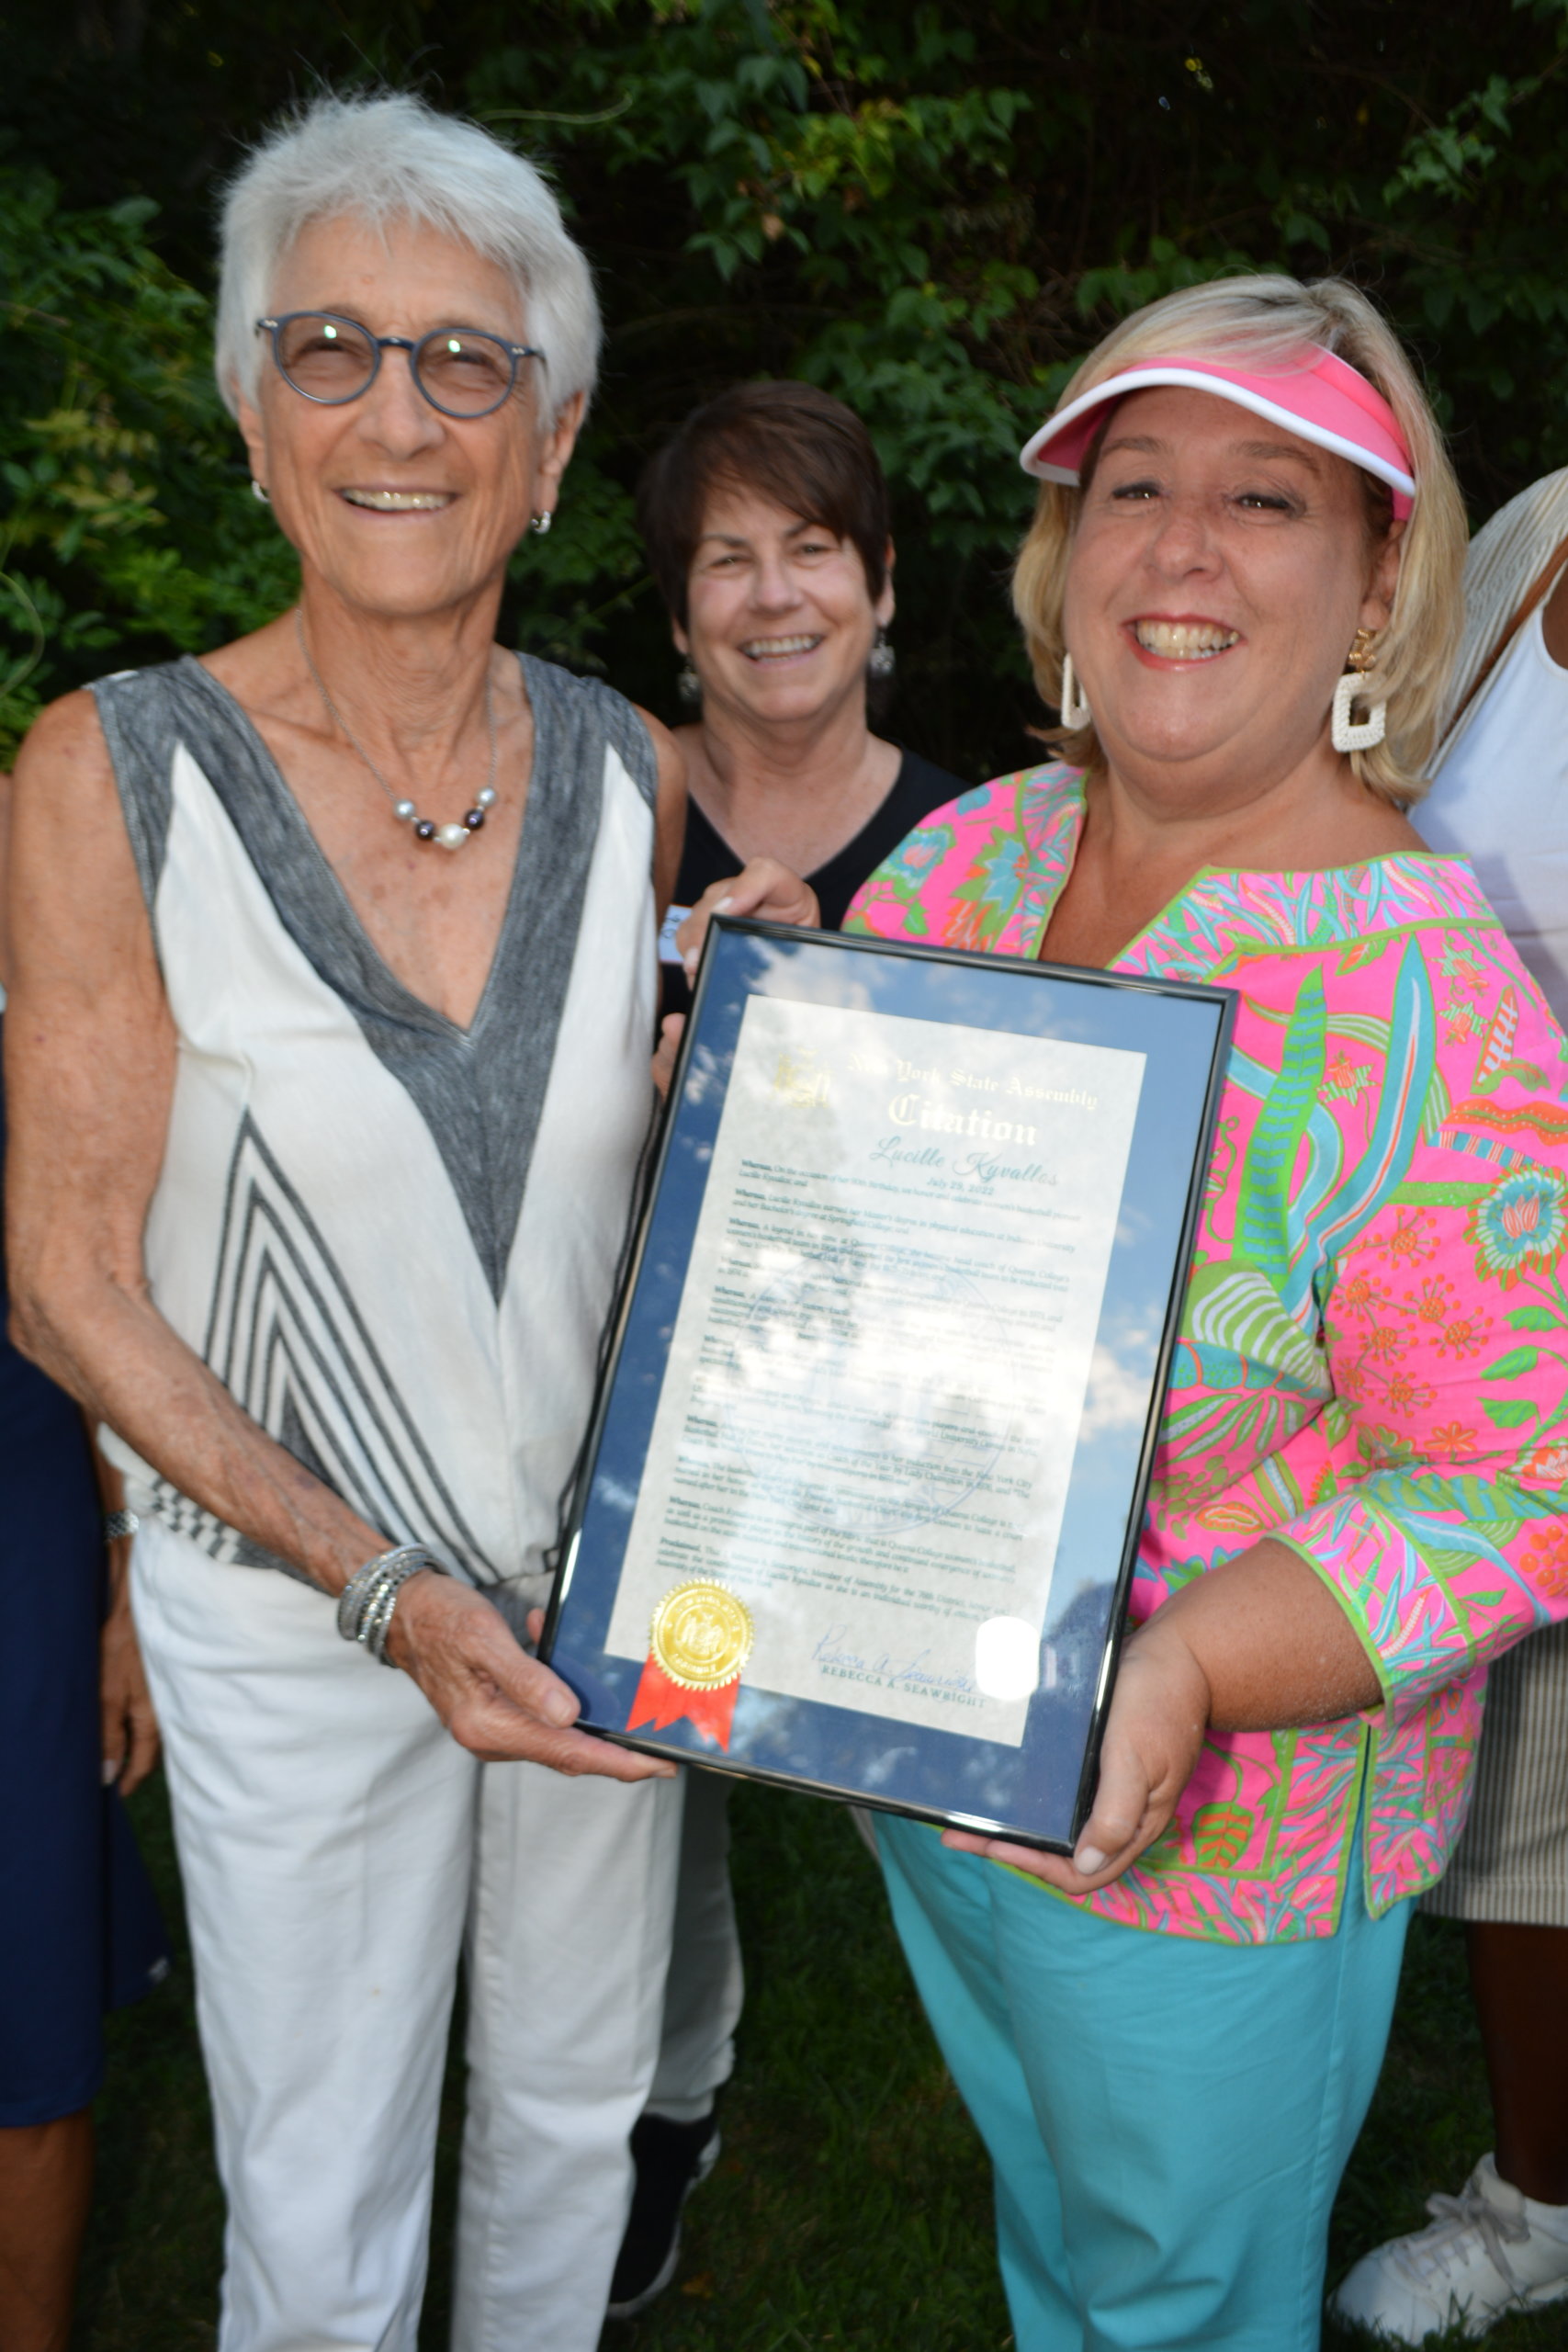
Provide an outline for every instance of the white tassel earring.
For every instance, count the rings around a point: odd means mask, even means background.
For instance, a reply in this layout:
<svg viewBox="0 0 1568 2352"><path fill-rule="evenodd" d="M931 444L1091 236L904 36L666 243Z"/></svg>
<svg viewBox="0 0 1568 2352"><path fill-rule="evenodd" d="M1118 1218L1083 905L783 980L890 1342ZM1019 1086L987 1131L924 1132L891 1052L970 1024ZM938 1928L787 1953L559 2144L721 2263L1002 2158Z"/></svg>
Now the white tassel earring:
<svg viewBox="0 0 1568 2352"><path fill-rule="evenodd" d="M1341 753L1370 750L1382 742L1386 729L1386 702L1369 700L1367 675L1375 665L1375 632L1359 628L1347 659L1347 668L1336 685L1331 712L1331 738L1335 750ZM1353 704L1359 699L1368 699L1367 719L1358 723L1353 717Z"/></svg>
<svg viewBox="0 0 1568 2352"><path fill-rule="evenodd" d="M1062 725L1065 729L1075 731L1087 728L1092 723L1092 713L1086 700L1080 695L1070 654L1065 653L1063 657L1059 709Z"/></svg>

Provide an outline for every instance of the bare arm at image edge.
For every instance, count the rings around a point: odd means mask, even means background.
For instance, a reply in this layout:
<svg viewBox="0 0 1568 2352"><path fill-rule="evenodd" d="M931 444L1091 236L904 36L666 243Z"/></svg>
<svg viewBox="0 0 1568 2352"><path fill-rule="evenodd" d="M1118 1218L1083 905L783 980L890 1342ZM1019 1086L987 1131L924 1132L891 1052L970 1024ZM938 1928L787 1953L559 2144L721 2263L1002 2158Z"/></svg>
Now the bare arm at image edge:
<svg viewBox="0 0 1568 2352"><path fill-rule="evenodd" d="M107 1543L108 1603L100 1635L100 1712L104 1781L118 1784L122 1795L129 1796L147 1779L159 1760L160 1733L131 1611L130 1570L131 1538L119 1535ZM105 1515L120 1513L125 1508L124 1477L93 1443L93 1465Z"/></svg>
<svg viewBox="0 0 1568 2352"><path fill-rule="evenodd" d="M141 1236L161 1166L175 1080L175 1038L107 749L90 696L82 693L47 711L24 746L14 784L5 905L12 980L6 1028L6 1083L11 1139L6 1192L14 1340L27 1355L188 1496L333 1592L381 1544L377 1532L255 1426L152 1306L142 1268Z"/></svg>
<svg viewBox="0 0 1568 2352"><path fill-rule="evenodd" d="M1542 623L1545 647L1551 659L1560 668L1568 669L1568 567L1565 568L1546 603Z"/></svg>

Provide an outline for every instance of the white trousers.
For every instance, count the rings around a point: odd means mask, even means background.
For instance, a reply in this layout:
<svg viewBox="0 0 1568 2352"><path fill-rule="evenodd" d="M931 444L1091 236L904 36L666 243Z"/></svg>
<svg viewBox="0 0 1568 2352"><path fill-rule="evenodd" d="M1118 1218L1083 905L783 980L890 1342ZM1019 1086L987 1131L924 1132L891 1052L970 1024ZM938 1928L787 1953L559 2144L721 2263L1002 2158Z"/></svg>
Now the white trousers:
<svg viewBox="0 0 1568 2352"><path fill-rule="evenodd" d="M274 1573L219 1566L185 1539L153 1522L134 1547L135 1611L164 1737L196 1965L197 2007L229 2214L220 2352L414 2352L426 2267L434 2135L457 1958L467 1944L469 2086L459 2211L453 2352L594 2352L629 2199L628 2135L649 2092L658 2052L679 1847L682 1783L567 1780L528 1764L479 1765L448 1737L413 1683L339 1641L325 1600Z"/></svg>

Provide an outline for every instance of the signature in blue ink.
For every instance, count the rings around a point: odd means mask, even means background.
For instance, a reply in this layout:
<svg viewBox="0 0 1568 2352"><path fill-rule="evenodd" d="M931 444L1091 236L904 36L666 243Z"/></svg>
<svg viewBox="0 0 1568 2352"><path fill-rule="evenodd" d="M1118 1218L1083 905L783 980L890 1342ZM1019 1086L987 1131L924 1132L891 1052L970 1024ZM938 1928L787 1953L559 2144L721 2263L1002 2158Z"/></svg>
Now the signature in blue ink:
<svg viewBox="0 0 1568 2352"><path fill-rule="evenodd" d="M901 1659L886 1651L868 1657L843 1646L844 1627L833 1626L819 1638L812 1653L813 1661L829 1673L874 1681L886 1686L928 1690L934 1692L971 1693L976 1689L971 1678L957 1673L941 1674L931 1671L926 1661L932 1656L929 1648Z"/></svg>

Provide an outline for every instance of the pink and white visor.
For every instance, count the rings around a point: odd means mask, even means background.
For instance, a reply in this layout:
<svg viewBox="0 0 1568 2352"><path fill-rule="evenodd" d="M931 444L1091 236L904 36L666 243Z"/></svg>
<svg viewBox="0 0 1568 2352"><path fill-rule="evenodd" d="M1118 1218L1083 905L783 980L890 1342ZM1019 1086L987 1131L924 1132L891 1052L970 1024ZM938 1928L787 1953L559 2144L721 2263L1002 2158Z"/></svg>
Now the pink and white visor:
<svg viewBox="0 0 1568 2352"><path fill-rule="evenodd" d="M1326 349L1310 345L1300 366L1263 373L1205 358L1180 356L1134 363L1073 401L1033 435L1020 454L1023 469L1042 479L1074 486L1105 407L1135 390L1172 385L1210 392L1337 455L1385 482L1393 492L1395 518L1409 516L1416 489L1408 450L1390 403L1360 372Z"/></svg>

